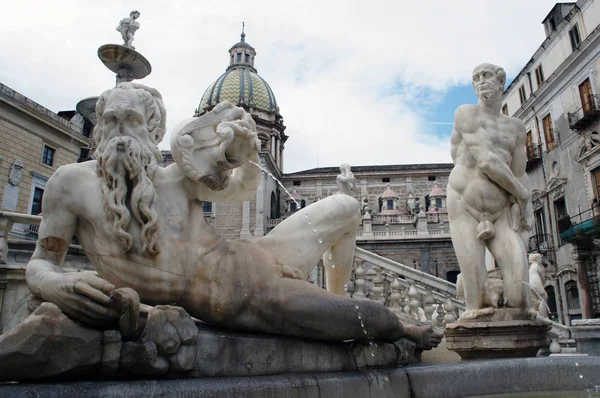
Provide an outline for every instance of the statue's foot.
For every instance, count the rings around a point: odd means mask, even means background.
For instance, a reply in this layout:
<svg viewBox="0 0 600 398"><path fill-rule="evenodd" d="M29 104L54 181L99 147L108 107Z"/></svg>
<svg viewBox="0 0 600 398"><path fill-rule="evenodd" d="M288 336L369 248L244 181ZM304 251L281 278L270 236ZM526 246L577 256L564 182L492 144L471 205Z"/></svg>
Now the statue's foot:
<svg viewBox="0 0 600 398"><path fill-rule="evenodd" d="M459 321L462 321L475 319L481 316L492 315L495 313L496 308L492 307L487 307L483 308L474 310L468 310L464 311L462 315L460 316Z"/></svg>
<svg viewBox="0 0 600 398"><path fill-rule="evenodd" d="M405 336L416 343L416 348L423 350L429 350L433 348L438 346L441 341L443 337L443 333L437 332L434 330L432 326L428 325L419 326L415 325L408 325L404 324L404 330Z"/></svg>

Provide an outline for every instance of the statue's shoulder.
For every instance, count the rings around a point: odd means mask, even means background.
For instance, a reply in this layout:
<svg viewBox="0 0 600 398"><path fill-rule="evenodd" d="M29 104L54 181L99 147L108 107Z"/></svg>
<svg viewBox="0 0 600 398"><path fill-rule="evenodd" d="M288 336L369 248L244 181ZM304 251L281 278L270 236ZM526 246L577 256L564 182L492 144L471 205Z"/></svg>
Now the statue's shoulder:
<svg viewBox="0 0 600 398"><path fill-rule="evenodd" d="M478 105L467 104L459 106L455 112L454 119L454 126L455 130L459 130L460 133L473 132L476 130L474 124L478 122L480 116L479 115L480 111Z"/></svg>
<svg viewBox="0 0 600 398"><path fill-rule="evenodd" d="M519 131L524 133L526 128L522 120L518 118L502 115L503 117L507 118L514 127Z"/></svg>
<svg viewBox="0 0 600 398"><path fill-rule="evenodd" d="M96 169L96 160L79 163L74 163L61 166L53 173L48 182L47 190L56 188L65 191L71 191L71 188L77 187L79 188L84 187L97 180Z"/></svg>
<svg viewBox="0 0 600 398"><path fill-rule="evenodd" d="M479 107L477 105L471 104L464 104L460 106L459 106L455 112L455 119L457 118L461 119L462 118L469 118L478 115L479 111Z"/></svg>

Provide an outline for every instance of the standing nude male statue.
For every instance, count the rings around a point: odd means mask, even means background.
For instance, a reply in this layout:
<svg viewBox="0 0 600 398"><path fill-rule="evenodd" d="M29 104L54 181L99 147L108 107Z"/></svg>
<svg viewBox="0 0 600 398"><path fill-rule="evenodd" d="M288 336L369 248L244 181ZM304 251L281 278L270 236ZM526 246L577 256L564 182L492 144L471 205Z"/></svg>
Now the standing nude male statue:
<svg viewBox="0 0 600 398"><path fill-rule="evenodd" d="M68 316L91 325L105 326L115 322L118 317L110 297L115 288L131 287L148 304L171 304L181 306L191 315L212 324L234 330L269 333L324 340L344 340L368 337L390 341L406 336L423 348L435 347L441 338L429 328L403 325L389 309L373 301L352 299L326 291L306 281L305 277L327 251L340 266L352 261L356 227L360 216L358 200L346 195L333 195L303 209L281 223L266 236L258 239L230 241L224 239L205 221L201 201L224 202L253 200L260 178L260 170L248 161L258 162L259 143L253 118L242 109L224 101L205 115L183 121L174 128L171 141L175 163L165 168L157 166L162 156L157 146L165 132L166 116L160 93L141 84L123 83L101 95L96 108L98 122L95 128L96 160L63 166L48 181L43 201L44 213L35 250L26 272L27 283L34 294L55 304ZM89 260L99 273L64 273L61 267L69 243L75 233ZM363 315L365 330L357 316L357 305ZM309 218L318 235L306 224Z"/></svg>
<svg viewBox="0 0 600 398"><path fill-rule="evenodd" d="M485 248L489 249L501 269L504 286L504 298L506 307L529 309L529 288L525 283L528 279L526 249L518 232L530 229L533 217L529 179L526 173L525 127L520 120L500 114L506 74L501 67L490 64L481 64L473 69L472 82L479 100L477 105L464 105L458 108L455 114L454 128L451 137L451 155L455 165L450 175L447 190L447 202L451 236L463 278L466 310L461 317L462 321L495 312L494 307L484 305L484 287L487 277L485 265Z"/></svg>

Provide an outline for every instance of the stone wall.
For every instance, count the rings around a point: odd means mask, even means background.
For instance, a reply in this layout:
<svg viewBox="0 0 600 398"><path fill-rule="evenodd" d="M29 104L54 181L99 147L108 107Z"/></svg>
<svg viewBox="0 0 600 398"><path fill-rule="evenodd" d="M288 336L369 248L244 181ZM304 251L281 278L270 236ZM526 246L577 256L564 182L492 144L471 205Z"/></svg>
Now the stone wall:
<svg viewBox="0 0 600 398"><path fill-rule="evenodd" d="M239 238L242 225L243 202L239 202L237 203L217 203L212 205L216 207L216 215L213 226L220 235L230 240Z"/></svg>
<svg viewBox="0 0 600 398"><path fill-rule="evenodd" d="M29 213L32 199L32 190L34 177L43 184L59 166L78 161L81 148L89 146L90 141L81 135L81 128L60 117L11 89L0 84L0 206L3 210L24 213ZM21 179L16 186L9 183L9 176L11 167L17 159L23 160ZM54 150L52 167L41 162L45 145Z"/></svg>
<svg viewBox="0 0 600 398"><path fill-rule="evenodd" d="M372 242L359 242L358 246L364 249L405 265L441 278L447 280L447 273L450 271L459 271L459 268L455 253L450 239L441 239L439 240L396 240Z"/></svg>

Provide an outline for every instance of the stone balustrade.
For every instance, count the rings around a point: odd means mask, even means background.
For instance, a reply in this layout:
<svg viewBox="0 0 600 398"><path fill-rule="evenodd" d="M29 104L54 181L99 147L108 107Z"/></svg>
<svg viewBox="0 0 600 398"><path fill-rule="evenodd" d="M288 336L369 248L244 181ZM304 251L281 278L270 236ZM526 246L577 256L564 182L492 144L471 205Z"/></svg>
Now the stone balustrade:
<svg viewBox="0 0 600 398"><path fill-rule="evenodd" d="M278 218L274 219L267 219L266 226L268 228L273 228L283 221L285 219L281 218Z"/></svg>
<svg viewBox="0 0 600 398"><path fill-rule="evenodd" d="M386 228L383 230L375 230L369 233L361 230L357 231L357 240L375 240L398 239L422 239L437 238L450 239L450 231L448 227L444 228L438 229L429 229L420 233L420 232L414 229L398 229Z"/></svg>
<svg viewBox="0 0 600 398"><path fill-rule="evenodd" d="M414 216L409 214L407 215L382 215L378 214L372 216L373 224L412 224Z"/></svg>
<svg viewBox="0 0 600 398"><path fill-rule="evenodd" d="M366 298L380 302L388 307L402 319L411 322L425 322L441 328L447 323L452 323L458 318L459 312L465 308L464 301L457 297L457 292L454 284L362 249L356 248L355 262L351 278L347 285L347 296L357 298Z"/></svg>

